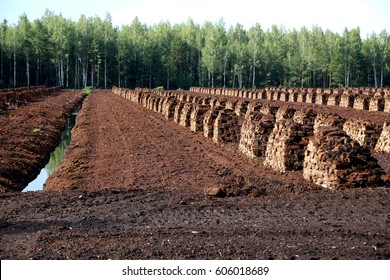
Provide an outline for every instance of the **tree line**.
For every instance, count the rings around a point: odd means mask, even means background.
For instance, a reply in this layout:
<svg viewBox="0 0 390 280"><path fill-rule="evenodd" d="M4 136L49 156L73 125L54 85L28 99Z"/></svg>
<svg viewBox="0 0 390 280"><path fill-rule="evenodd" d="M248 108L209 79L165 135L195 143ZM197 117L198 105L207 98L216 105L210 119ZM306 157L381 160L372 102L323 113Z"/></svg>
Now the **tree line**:
<svg viewBox="0 0 390 280"><path fill-rule="evenodd" d="M272 86L295 87L355 87L359 86L380 87L390 87L390 36L385 29L378 34L373 33L365 39L361 38L359 27L348 31L346 27L341 35L314 25L311 29L303 27L299 30L287 30L282 26L273 26L265 31L259 23L246 30L239 24L227 28L222 19L218 23L206 22L201 26L190 19L185 23L172 25L167 21L148 27L135 18L131 24L118 27L113 25L111 17L108 13L103 20L97 16L88 18L82 15L77 22L47 10L42 17L31 22L24 13L16 24L9 24L5 19L0 25L0 88L38 85L59 86L66 88L82 88L90 86L95 88L126 87L153 87L162 86L166 89L187 88L194 86L254 88Z"/></svg>

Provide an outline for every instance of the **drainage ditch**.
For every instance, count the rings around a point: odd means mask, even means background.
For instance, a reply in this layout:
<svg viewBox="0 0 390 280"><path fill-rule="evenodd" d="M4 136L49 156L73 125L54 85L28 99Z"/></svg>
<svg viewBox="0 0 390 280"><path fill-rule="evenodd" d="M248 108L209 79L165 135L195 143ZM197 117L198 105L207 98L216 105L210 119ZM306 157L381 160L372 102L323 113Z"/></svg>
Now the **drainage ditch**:
<svg viewBox="0 0 390 280"><path fill-rule="evenodd" d="M80 110L82 105L79 105L75 111L71 115L67 120L66 126L61 135L61 139L58 145L55 149L50 155L49 162L41 170L39 174L36 179L30 182L27 186L22 192L34 191L38 191L43 190L44 184L48 178L55 170L57 166L61 163L65 156L65 150L71 142L71 129L75 126L76 120L77 115Z"/></svg>

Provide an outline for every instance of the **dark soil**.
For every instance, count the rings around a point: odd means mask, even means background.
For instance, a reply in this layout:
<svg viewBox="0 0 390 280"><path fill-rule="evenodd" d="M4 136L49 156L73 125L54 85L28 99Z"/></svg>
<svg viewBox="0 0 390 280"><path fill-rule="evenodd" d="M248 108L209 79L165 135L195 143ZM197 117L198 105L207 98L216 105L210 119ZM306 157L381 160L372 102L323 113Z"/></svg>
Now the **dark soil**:
<svg viewBox="0 0 390 280"><path fill-rule="evenodd" d="M62 91L50 95L46 97L37 97L34 102L28 103L16 109L10 110L5 114L0 116L0 191L20 191L24 189L28 183L34 179L49 160L50 153L54 150L60 140L61 133L66 124L66 120L81 102L83 96L81 91Z"/></svg>
<svg viewBox="0 0 390 280"><path fill-rule="evenodd" d="M303 180L301 172L280 174L262 166L260 161L248 159L239 152L236 144L218 145L199 134L195 134L158 114L108 92L98 91L87 97L79 116L65 160L48 180L45 191L25 193L0 193L0 259L390 259L390 201L389 190L384 188L370 188L333 191L320 188ZM388 163L388 156L383 156L383 161Z"/></svg>

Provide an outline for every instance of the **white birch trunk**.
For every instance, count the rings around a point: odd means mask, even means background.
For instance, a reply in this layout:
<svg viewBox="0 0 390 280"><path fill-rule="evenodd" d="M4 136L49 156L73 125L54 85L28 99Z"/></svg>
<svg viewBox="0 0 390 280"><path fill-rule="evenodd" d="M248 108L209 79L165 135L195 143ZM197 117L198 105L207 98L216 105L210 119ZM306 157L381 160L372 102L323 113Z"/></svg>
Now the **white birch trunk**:
<svg viewBox="0 0 390 280"><path fill-rule="evenodd" d="M373 66L374 80L375 88L379 87L378 86L377 75L376 66L375 62L371 65Z"/></svg>
<svg viewBox="0 0 390 280"><path fill-rule="evenodd" d="M61 56L61 87L64 87L65 76L64 69L64 60Z"/></svg>
<svg viewBox="0 0 390 280"><path fill-rule="evenodd" d="M67 58L67 64L66 68L67 66L66 73L66 88L69 88L69 55Z"/></svg>
<svg viewBox="0 0 390 280"><path fill-rule="evenodd" d="M29 59L27 54L26 57L26 72L27 82L27 86L30 86L30 78L29 63Z"/></svg>
<svg viewBox="0 0 390 280"><path fill-rule="evenodd" d="M90 71L91 79L91 86L94 87L94 67L93 58L92 56L91 67L91 73Z"/></svg>
<svg viewBox="0 0 390 280"><path fill-rule="evenodd" d="M383 84L384 68L384 58L382 58L381 65L380 80L380 88L383 88Z"/></svg>
<svg viewBox="0 0 390 280"><path fill-rule="evenodd" d="M238 73L238 79L239 87L241 90L242 86L242 73L240 73L242 72Z"/></svg>

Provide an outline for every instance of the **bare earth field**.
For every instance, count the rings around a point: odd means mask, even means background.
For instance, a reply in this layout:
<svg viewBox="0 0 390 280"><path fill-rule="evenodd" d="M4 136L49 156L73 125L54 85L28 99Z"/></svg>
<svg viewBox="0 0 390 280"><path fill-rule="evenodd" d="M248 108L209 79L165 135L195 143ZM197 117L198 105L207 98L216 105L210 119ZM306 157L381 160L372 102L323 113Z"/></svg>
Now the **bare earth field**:
<svg viewBox="0 0 390 280"><path fill-rule="evenodd" d="M167 120L161 115L106 91L94 91L86 100L78 117L66 158L47 182L45 191L25 193L0 193L0 259L390 259L390 198L388 188L342 190L334 191L320 188L304 180L301 172L281 174L262 166L260 161L248 159L239 152L236 144L222 145ZM388 157L383 157L383 163L388 164ZM210 195L210 190L217 190L216 195Z"/></svg>

